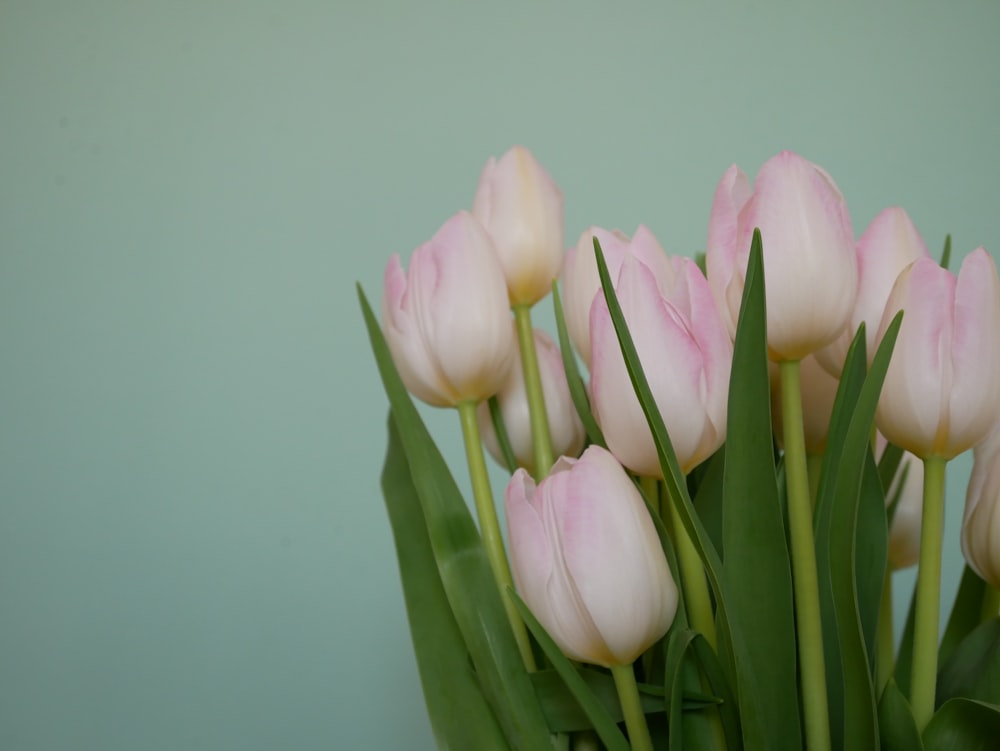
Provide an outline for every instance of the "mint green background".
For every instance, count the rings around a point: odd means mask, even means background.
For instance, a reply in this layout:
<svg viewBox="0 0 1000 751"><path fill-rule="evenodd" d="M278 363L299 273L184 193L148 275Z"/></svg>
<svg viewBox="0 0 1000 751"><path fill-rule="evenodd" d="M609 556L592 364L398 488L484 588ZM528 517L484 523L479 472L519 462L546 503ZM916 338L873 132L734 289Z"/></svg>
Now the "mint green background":
<svg viewBox="0 0 1000 751"><path fill-rule="evenodd" d="M781 148L796 150L829 169L849 201L857 234L886 205L904 205L935 250L950 230L959 258L978 244L999 249L1000 6L993 2L907 3L622 5L591 3L61 2L0 1L0 748L10 750L431 748L386 518L377 489L386 406L362 330L354 288L358 279L376 302L388 254L407 254L471 199L482 163L517 142L531 147L565 191L568 241L592 223L632 230L639 221L649 224L671 252L691 253L703 246L714 184L732 161L751 173ZM969 462L966 456L950 473L944 597L950 602L960 566L957 535ZM464 484L456 422L449 413L425 411Z"/></svg>

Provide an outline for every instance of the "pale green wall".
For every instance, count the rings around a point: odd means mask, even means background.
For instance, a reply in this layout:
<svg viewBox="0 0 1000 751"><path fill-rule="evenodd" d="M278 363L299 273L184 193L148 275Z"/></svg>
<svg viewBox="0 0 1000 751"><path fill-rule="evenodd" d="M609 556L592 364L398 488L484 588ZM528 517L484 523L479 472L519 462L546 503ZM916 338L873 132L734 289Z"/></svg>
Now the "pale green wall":
<svg viewBox="0 0 1000 751"><path fill-rule="evenodd" d="M591 223L626 228L646 221L674 253L702 248L714 183L733 160L751 171L783 147L798 151L829 169L848 198L858 234L884 205L903 204L934 249L951 230L959 257L979 244L999 250L1000 5L993 2L804 4L707 4L493 3L178 2L1 0L0 5L0 749L37 750L430 748L386 518L377 489L385 406L356 310L355 279L377 300L386 257L413 249L471 197L483 160L517 142L531 147L565 190L568 239ZM950 599L959 565L956 538L967 459L951 474L945 595ZM450 414L429 414L450 459L459 460L457 431Z"/></svg>

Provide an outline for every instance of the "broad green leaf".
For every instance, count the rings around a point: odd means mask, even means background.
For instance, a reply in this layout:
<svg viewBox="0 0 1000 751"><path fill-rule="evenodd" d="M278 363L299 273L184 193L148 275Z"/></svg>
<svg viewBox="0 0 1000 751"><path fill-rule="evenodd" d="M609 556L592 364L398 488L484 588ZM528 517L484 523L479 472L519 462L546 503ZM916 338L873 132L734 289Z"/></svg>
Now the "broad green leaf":
<svg viewBox="0 0 1000 751"><path fill-rule="evenodd" d="M915 617L915 602L916 588L914 587L911 598L897 656L894 676L900 690L908 695L910 690L910 682L912 673L913 641Z"/></svg>
<svg viewBox="0 0 1000 751"><path fill-rule="evenodd" d="M381 484L393 534L413 645L428 713L438 748L459 751L467 749L505 749L509 747L471 667L467 649L441 583L419 501L395 425L390 418L388 449L381 479Z"/></svg>
<svg viewBox="0 0 1000 751"><path fill-rule="evenodd" d="M737 683L741 707L745 707L743 727L747 748L794 749L801 745L791 567L776 479L772 441L764 278L760 232L754 233L735 341L728 405L728 420L723 485L723 538L726 609L735 632L738 627Z"/></svg>
<svg viewBox="0 0 1000 751"><path fill-rule="evenodd" d="M609 751L628 751L629 746L617 725L616 721L573 664L564 655L516 592L512 588L508 594L512 597L528 628L557 672L596 732Z"/></svg>
<svg viewBox="0 0 1000 751"><path fill-rule="evenodd" d="M723 503L724 499L723 488L724 471L726 460L726 445L724 444L706 463L707 465L693 501L696 510L704 525L709 538L724 562L725 559L723 544Z"/></svg>
<svg viewBox="0 0 1000 751"><path fill-rule="evenodd" d="M684 700L692 688L697 689L701 683L696 654L692 651L693 644L705 639L698 633L689 629L674 629L669 636L666 657L666 670L668 678L668 687L665 697L668 714L668 743L671 751L696 751L702 749L710 751L717 746L713 728L713 718L706 712L684 713ZM732 751L738 747L731 746Z"/></svg>
<svg viewBox="0 0 1000 751"><path fill-rule="evenodd" d="M884 492L888 493L899 467L904 454L903 449L891 443L887 443L878 462L878 470L880 479Z"/></svg>
<svg viewBox="0 0 1000 751"><path fill-rule="evenodd" d="M871 434L875 411L901 320L901 314L897 314L884 336L860 391L843 444L840 461L837 467L830 518L829 547L829 567L837 625L843 681L843 743L845 748L875 748L878 742L877 714L869 655L859 599L858 575L862 573L882 583L886 564L886 532L884 524L884 501L870 449ZM877 541L873 534L860 538L877 549L866 562L870 569L863 572L858 571L859 508L863 498L866 503L878 504L876 513L882 514L882 525L876 533L883 536ZM880 597L874 597L870 605L876 621ZM874 494L862 492L866 485L874 490ZM869 522L874 514L867 513L864 521ZM873 646L875 637L873 628L870 636Z"/></svg>
<svg viewBox="0 0 1000 751"><path fill-rule="evenodd" d="M718 695L721 700L717 710L720 716L726 740L728 751L738 751L743 748L738 703L728 684L723 666L718 657L704 638L699 636L692 645L703 672L707 679L711 690Z"/></svg>
<svg viewBox="0 0 1000 751"><path fill-rule="evenodd" d="M879 734L882 751L922 751L923 747L920 735L915 723L909 703L896 684L894 680L890 679L884 691L878 706Z"/></svg>
<svg viewBox="0 0 1000 751"><path fill-rule="evenodd" d="M942 706L930 721L923 734L924 751L996 751L1000 737L1000 707L987 703L966 699L951 699Z"/></svg>
<svg viewBox="0 0 1000 751"><path fill-rule="evenodd" d="M867 654L870 660L870 670L874 671L874 661L876 649L877 632L885 574L888 564L888 526L885 498L874 460L870 451L866 453L858 504L855 540L855 577L857 592L858 613Z"/></svg>
<svg viewBox="0 0 1000 751"><path fill-rule="evenodd" d="M939 704L951 698L963 697L1000 705L1000 619L993 618L981 624L970 633L952 651L947 662L939 669L937 685L937 700Z"/></svg>
<svg viewBox="0 0 1000 751"><path fill-rule="evenodd" d="M549 731L515 641L477 529L465 501L399 376L376 318L360 286L358 292L372 347L423 513L429 538L443 587L475 668L482 689L512 748L550 751Z"/></svg>
<svg viewBox="0 0 1000 751"><path fill-rule="evenodd" d="M585 385L580 374L573 346L565 322L564 313L557 282L552 284L554 311L562 360L572 401L582 422L590 443L606 447L603 434L594 417L591 408Z"/></svg>
<svg viewBox="0 0 1000 751"><path fill-rule="evenodd" d="M939 665L945 665L954 650L982 621L982 602L986 587L985 583L970 567L965 566L957 594L939 649Z"/></svg>
<svg viewBox="0 0 1000 751"><path fill-rule="evenodd" d="M831 540L838 474L844 446L866 373L865 335L863 325L856 334L848 351L832 411L825 452L818 485L814 524L818 582L824 639L824 653L830 726L834 749L843 747L844 717L844 678L831 566Z"/></svg>

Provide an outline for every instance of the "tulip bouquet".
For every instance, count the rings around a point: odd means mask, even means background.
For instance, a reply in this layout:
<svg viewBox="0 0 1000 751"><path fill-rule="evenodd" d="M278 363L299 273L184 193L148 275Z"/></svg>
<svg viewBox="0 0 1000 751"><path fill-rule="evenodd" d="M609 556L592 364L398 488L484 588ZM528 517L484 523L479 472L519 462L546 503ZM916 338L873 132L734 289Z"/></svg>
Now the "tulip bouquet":
<svg viewBox="0 0 1000 751"><path fill-rule="evenodd" d="M644 225L630 236L592 226L564 253L561 192L528 150L515 148L484 168L471 212L457 213L403 265L395 256L386 268L380 323L359 287L363 314L391 408L382 485L396 546L413 643L431 724L439 747L457 749L955 749L1000 748L1000 286L994 261L981 247L966 257L957 276L947 270L951 243L936 262L903 209L887 208L856 241L844 198L826 171L788 151L764 163L753 184L735 165L722 176L712 204L706 252L701 262L668 255ZM976 455L960 542L968 564L947 621L939 613L946 462L973 447ZM459 412L478 525L409 396ZM898 645L891 616L893 570L920 565L909 616ZM487 473L484 447L510 474L503 501L506 542ZM533 328L531 308L552 293L558 337Z"/></svg>

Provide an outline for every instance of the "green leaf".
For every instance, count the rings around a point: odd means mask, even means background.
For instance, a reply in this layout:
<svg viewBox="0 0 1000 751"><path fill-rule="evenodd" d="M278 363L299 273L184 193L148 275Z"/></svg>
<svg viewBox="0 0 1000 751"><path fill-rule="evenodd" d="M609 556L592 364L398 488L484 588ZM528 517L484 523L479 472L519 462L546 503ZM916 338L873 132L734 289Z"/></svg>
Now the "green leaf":
<svg viewBox="0 0 1000 751"><path fill-rule="evenodd" d="M725 444L705 463L707 465L693 501L696 510L704 525L710 540L724 561L723 534L723 507L724 497L723 488L724 472L726 461L726 446Z"/></svg>
<svg viewBox="0 0 1000 751"><path fill-rule="evenodd" d="M899 689L894 680L890 679L883 693L878 706L879 734L882 751L923 751L923 744L915 723L909 703Z"/></svg>
<svg viewBox="0 0 1000 751"><path fill-rule="evenodd" d="M482 689L512 748L550 751L549 731L515 641L477 529L464 499L406 390L394 365L380 327L360 286L358 292L372 347L423 512L429 539L443 587L475 668Z"/></svg>
<svg viewBox="0 0 1000 751"><path fill-rule="evenodd" d="M901 320L901 314L897 314L884 336L860 391L843 444L840 461L837 467L830 519L829 565L840 650L843 685L843 743L845 748L876 748L878 741L877 713L867 637L874 653L874 627L866 634L859 594L867 590L858 586L859 574L871 577L880 593L886 565L886 535L883 498L870 448L871 434L875 411ZM859 507L863 502L875 506L875 512L864 514L866 524L880 514L881 524L877 531L859 530ZM858 569L858 551L859 533L864 544L877 548L864 563L869 569L863 572ZM868 605L876 622L880 597L876 594ZM863 492L866 487L873 492Z"/></svg>
<svg viewBox="0 0 1000 751"><path fill-rule="evenodd" d="M587 437L591 443L602 447L606 447L603 434L594 417L591 408L585 385L579 371L575 353L570 339L565 321L564 313L557 282L553 282L552 286L554 310L562 360L572 401L583 424Z"/></svg>
<svg viewBox="0 0 1000 751"><path fill-rule="evenodd" d="M960 642L982 622L982 606L983 596L986 591L986 584L967 564L964 569L960 584L946 628L939 649L939 664L944 665Z"/></svg>
<svg viewBox="0 0 1000 751"><path fill-rule="evenodd" d="M381 479L383 493L392 529L412 639L428 713L438 749L509 749L504 736L471 668L468 652L442 586L417 495L395 425L390 418L388 449Z"/></svg>
<svg viewBox="0 0 1000 751"><path fill-rule="evenodd" d="M708 713L684 713L686 697L692 692L690 687L701 686L699 668L703 668L700 654L694 646L701 643L712 657L707 660L711 670L728 696L730 704L723 716L722 710L726 703L725 698L717 705L720 717L728 726L733 740L728 751L738 751L740 741L738 720L732 724L735 707L716 657L701 634L689 629L673 629L669 635L666 656L667 689L665 699L668 711L668 744L671 751L682 751L686 749L715 749L716 743L713 727L713 719ZM711 683L706 670L706 679Z"/></svg>
<svg viewBox="0 0 1000 751"><path fill-rule="evenodd" d="M878 462L878 470L880 479L884 493L888 493L902 460L904 453L903 449L891 443L887 443Z"/></svg>
<svg viewBox="0 0 1000 751"><path fill-rule="evenodd" d="M915 617L915 609L916 589L915 586L911 596L910 603L899 646L894 673L895 679L901 691L908 694L910 689L910 682L912 674L913 644Z"/></svg>
<svg viewBox="0 0 1000 751"><path fill-rule="evenodd" d="M609 751L628 751L629 746L617 725L616 721L574 666L564 655L516 592L511 588L508 593L513 599L527 626L574 698Z"/></svg>
<svg viewBox="0 0 1000 751"><path fill-rule="evenodd" d="M923 734L924 751L995 751L1000 733L1000 707L994 705L967 699L951 699L942 706L930 721Z"/></svg>
<svg viewBox="0 0 1000 751"><path fill-rule="evenodd" d="M875 462L870 450L866 454L858 503L855 539L855 578L858 613L867 654L870 660L870 670L874 671L878 623L880 615L882 592L885 585L885 576L888 565L888 524L885 499Z"/></svg>
<svg viewBox="0 0 1000 751"><path fill-rule="evenodd" d="M493 396L488 399L488 407L495 436L502 455L504 459L505 468L512 474L516 471L518 465L511 445L497 397Z"/></svg>
<svg viewBox="0 0 1000 751"><path fill-rule="evenodd" d="M940 262L940 266L945 269L949 269L952 249L952 239L950 233L946 235L943 251Z"/></svg>
<svg viewBox="0 0 1000 751"><path fill-rule="evenodd" d="M743 730L747 748L798 748L801 743L796 665L796 649L791 570L773 455L764 281L761 236L754 232L735 342L728 406L728 421L723 486L723 537L726 608L734 630L739 629L737 648L737 683L743 715Z"/></svg>
<svg viewBox="0 0 1000 751"><path fill-rule="evenodd" d="M939 671L937 685L937 700L939 704L951 698L964 697L1000 705L1000 619L994 618L983 623L975 629L952 651L948 660Z"/></svg>

